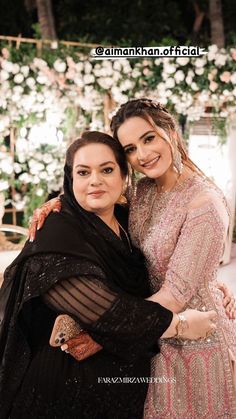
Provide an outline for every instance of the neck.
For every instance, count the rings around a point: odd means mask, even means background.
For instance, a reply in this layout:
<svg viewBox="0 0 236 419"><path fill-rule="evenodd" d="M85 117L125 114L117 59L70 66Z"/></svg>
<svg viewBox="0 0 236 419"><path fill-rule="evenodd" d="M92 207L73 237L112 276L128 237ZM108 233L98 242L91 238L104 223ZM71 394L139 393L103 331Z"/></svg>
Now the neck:
<svg viewBox="0 0 236 419"><path fill-rule="evenodd" d="M175 184L180 176L180 174L176 172L176 170L172 167L170 167L164 174L154 180L157 186L160 190L168 190L172 188Z"/></svg>
<svg viewBox="0 0 236 419"><path fill-rule="evenodd" d="M111 228L114 224L114 205L113 207L101 213L95 213L101 220Z"/></svg>

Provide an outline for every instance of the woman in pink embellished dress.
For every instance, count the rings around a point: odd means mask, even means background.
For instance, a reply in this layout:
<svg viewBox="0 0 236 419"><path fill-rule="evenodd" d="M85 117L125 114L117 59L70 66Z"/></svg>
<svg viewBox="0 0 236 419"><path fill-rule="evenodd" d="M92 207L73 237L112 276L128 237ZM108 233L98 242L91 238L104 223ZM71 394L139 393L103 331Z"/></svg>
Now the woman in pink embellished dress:
<svg viewBox="0 0 236 419"><path fill-rule="evenodd" d="M152 359L152 382L149 386L144 415L144 419L221 419L236 418L235 368L236 350L236 334L235 323L227 318L222 301L222 294L215 279L222 254L229 223L229 215L226 202L222 193L195 165L186 154L174 120L167 110L158 103L149 99L130 100L121 107L113 118L111 125L114 137L118 138L123 146L132 168L146 176L138 182L135 192L130 195L130 213L129 230L133 243L142 250L146 258L153 292L159 291L159 302L175 312L180 312L188 307L203 310L215 309L218 314L218 327L214 335L205 340L189 341L174 338L161 340L161 354Z"/></svg>
<svg viewBox="0 0 236 419"><path fill-rule="evenodd" d="M174 120L167 110L158 103L149 99L132 100L121 106L112 120L111 126L114 137L118 138L125 150L128 159L133 169L145 175L129 193L130 209L129 230L133 243L140 248L146 257L153 293L157 293L158 302L178 314L187 308L195 308L203 311L214 309L218 314L217 330L210 338L197 341L188 341L175 338L160 340L161 353L152 359L152 375L144 411L144 419L236 419L235 369L236 349L236 332L234 318L234 309L230 302L230 310L224 309L222 294L216 279L217 271L223 251L229 223L229 214L226 201L222 193L197 167L187 156ZM60 211L60 201L52 200L35 213L34 222L31 228L31 237L34 238L36 226L41 227L46 216L53 208Z"/></svg>

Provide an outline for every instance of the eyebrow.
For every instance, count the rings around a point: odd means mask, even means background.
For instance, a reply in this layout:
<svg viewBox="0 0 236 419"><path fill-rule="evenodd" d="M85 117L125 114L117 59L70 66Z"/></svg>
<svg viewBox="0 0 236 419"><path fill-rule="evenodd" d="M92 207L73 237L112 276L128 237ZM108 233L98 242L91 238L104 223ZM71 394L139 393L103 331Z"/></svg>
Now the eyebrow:
<svg viewBox="0 0 236 419"><path fill-rule="evenodd" d="M112 161L108 161L106 162L105 162L99 165L99 167L102 167L107 165L108 164L116 165L114 164L116 163ZM76 168L78 167L87 168L87 169L91 167L86 165L80 164L78 164L74 167Z"/></svg>
<svg viewBox="0 0 236 419"><path fill-rule="evenodd" d="M151 133L155 133L155 131L154 130L150 130L146 132L139 137L139 140L143 139L146 135ZM132 143L128 144L123 147L125 149L130 146L132 146Z"/></svg>

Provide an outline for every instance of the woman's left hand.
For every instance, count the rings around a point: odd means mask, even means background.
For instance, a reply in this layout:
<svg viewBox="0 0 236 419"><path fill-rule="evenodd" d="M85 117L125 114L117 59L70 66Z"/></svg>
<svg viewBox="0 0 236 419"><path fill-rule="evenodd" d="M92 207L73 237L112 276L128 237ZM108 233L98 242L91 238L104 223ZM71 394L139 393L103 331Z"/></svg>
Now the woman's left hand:
<svg viewBox="0 0 236 419"><path fill-rule="evenodd" d="M81 361L93 355L102 349L102 346L93 340L89 334L87 332L83 331L78 335L74 338L68 340L65 344L61 345L61 350L66 352L73 356L77 361Z"/></svg>
<svg viewBox="0 0 236 419"><path fill-rule="evenodd" d="M236 317L236 301L234 296L231 290L223 283L218 283L218 287L223 293L223 305L225 309L226 314L228 318L234 320Z"/></svg>

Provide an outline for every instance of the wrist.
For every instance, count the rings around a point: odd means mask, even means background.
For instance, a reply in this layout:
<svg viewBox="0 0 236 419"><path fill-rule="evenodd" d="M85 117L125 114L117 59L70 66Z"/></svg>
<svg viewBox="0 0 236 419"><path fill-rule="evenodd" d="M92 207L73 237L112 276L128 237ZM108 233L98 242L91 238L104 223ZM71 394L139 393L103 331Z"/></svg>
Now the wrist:
<svg viewBox="0 0 236 419"><path fill-rule="evenodd" d="M178 315L177 313L178 320L175 330L176 330L176 334L172 337L176 338L180 338L183 337L186 332L189 328L189 325L186 317L184 313L179 313Z"/></svg>

